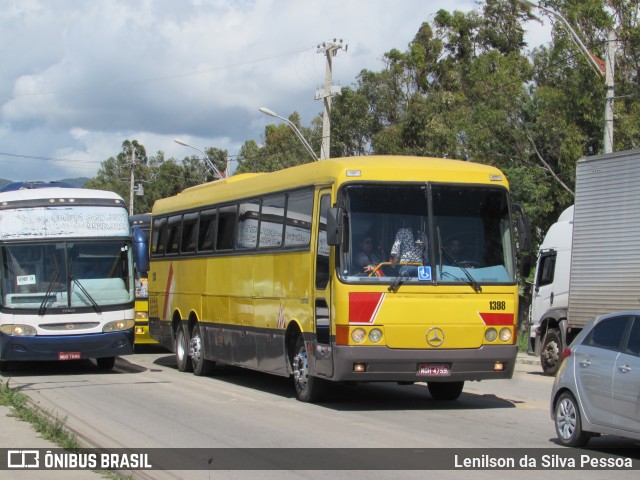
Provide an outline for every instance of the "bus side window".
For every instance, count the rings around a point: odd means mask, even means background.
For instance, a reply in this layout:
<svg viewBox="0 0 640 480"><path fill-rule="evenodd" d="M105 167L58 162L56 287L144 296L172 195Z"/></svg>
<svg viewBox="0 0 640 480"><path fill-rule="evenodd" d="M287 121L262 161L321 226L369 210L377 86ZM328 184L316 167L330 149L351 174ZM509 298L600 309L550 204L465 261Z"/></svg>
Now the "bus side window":
<svg viewBox="0 0 640 480"><path fill-rule="evenodd" d="M234 243L234 236L237 218L237 205L228 205L220 208L219 212L216 248L217 251L224 250L232 250Z"/></svg>
<svg viewBox="0 0 640 480"><path fill-rule="evenodd" d="M284 227L284 217L285 203L286 199L284 194L277 195L264 198L262 203L259 238L259 248L278 248L282 246Z"/></svg>
<svg viewBox="0 0 640 480"><path fill-rule="evenodd" d="M165 253L170 254L174 254L179 252L180 243L181 235L181 225L182 215L176 215L168 218L168 222L167 237L167 241L165 249Z"/></svg>
<svg viewBox="0 0 640 480"><path fill-rule="evenodd" d="M311 237L311 222L313 207L313 190L308 189L294 192L288 195L286 214L285 241L285 247L296 247L309 246Z"/></svg>
<svg viewBox="0 0 640 480"><path fill-rule="evenodd" d="M217 221L217 209L211 209L209 210L205 210L200 213L200 218L198 232L198 252L212 251L214 247L214 238L215 228Z"/></svg>
<svg viewBox="0 0 640 480"><path fill-rule="evenodd" d="M164 255L165 251L165 241L167 234L167 218L162 218L158 219L153 219L153 230L151 244L151 254L154 256L160 256Z"/></svg>
<svg viewBox="0 0 640 480"><path fill-rule="evenodd" d="M181 248L181 252L185 253L196 252L197 236L197 229L198 213L194 211L193 213L185 214L183 218Z"/></svg>

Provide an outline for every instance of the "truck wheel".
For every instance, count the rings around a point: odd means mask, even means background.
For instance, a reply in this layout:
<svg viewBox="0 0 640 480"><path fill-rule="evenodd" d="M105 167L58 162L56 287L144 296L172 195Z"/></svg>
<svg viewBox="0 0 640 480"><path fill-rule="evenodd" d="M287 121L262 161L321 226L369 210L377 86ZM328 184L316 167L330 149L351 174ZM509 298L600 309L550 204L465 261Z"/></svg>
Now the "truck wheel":
<svg viewBox="0 0 640 480"><path fill-rule="evenodd" d="M550 328L548 329L543 337L543 340L540 359L542 368L544 373L549 376L555 376L560 366L561 362L562 343L559 330Z"/></svg>

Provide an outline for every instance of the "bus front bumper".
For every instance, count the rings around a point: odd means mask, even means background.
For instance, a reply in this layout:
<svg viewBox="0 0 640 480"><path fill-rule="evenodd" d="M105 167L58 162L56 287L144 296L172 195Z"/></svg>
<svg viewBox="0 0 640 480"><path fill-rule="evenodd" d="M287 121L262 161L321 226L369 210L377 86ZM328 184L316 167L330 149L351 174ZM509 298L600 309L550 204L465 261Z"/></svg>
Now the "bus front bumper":
<svg viewBox="0 0 640 480"><path fill-rule="evenodd" d="M0 335L0 360L11 361L31 361L99 358L125 355L133 353L134 328L125 331L80 335L52 336L28 336Z"/></svg>
<svg viewBox="0 0 640 480"><path fill-rule="evenodd" d="M514 346L484 346L478 349L436 350L391 349L386 347L360 346L336 346L334 353L334 371L331 380L342 381L363 381L427 382L476 381L490 379L509 379L513 376L518 348ZM427 371L438 372L433 374L426 374Z"/></svg>

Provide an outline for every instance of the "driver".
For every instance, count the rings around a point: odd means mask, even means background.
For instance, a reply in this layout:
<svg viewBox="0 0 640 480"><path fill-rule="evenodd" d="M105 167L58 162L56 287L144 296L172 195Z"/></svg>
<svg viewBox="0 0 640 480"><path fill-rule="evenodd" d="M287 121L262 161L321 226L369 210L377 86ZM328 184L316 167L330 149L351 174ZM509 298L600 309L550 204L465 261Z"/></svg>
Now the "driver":
<svg viewBox="0 0 640 480"><path fill-rule="evenodd" d="M383 262L381 256L374 250L372 236L370 235L365 235L362 239L359 245L359 251L356 256L355 262L360 271L367 273L372 273L377 265Z"/></svg>

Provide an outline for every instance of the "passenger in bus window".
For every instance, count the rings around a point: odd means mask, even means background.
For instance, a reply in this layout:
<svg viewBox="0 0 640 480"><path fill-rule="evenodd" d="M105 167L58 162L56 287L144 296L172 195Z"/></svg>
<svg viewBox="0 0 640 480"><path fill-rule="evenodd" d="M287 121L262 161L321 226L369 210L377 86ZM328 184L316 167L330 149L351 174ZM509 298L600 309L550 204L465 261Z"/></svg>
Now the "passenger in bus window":
<svg viewBox="0 0 640 480"><path fill-rule="evenodd" d="M422 233L418 233L415 237L412 227L404 226L398 230L391 251L391 260L393 264L402 263L422 263L423 254L426 252L427 244L426 239Z"/></svg>
<svg viewBox="0 0 640 480"><path fill-rule="evenodd" d="M377 252L373 245L373 241L372 236L367 234L362 239L359 245L360 249L356 256L355 262L357 270L357 273L363 272L364 273L369 273L373 272L376 266L383 262L382 256Z"/></svg>

